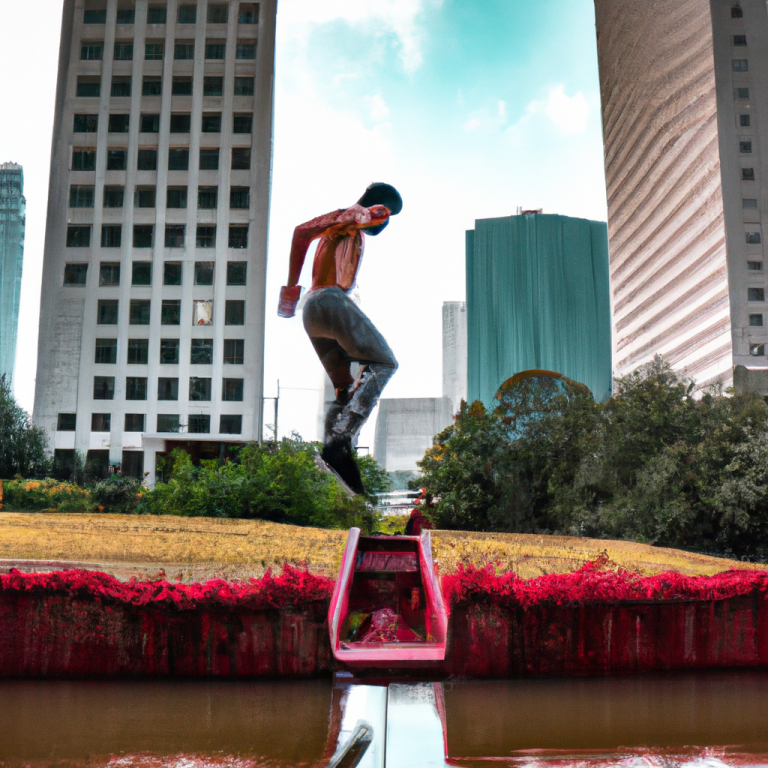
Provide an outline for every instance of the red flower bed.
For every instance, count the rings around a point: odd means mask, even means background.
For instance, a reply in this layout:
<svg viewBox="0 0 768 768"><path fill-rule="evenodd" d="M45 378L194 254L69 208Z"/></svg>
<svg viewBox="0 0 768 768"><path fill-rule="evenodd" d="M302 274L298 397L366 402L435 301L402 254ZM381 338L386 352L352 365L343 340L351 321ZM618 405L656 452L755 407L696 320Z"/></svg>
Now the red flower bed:
<svg viewBox="0 0 768 768"><path fill-rule="evenodd" d="M47 573L24 573L14 569L7 575L0 575L0 593L43 594L47 595L64 594L82 598L92 598L100 602L190 610L206 607L244 608L248 609L283 608L318 601L329 601L334 585L334 580L286 565L279 576L275 576L269 571L261 578L239 583L215 579L202 584L187 585L165 581L138 581L132 578L127 584L104 573L76 570Z"/></svg>

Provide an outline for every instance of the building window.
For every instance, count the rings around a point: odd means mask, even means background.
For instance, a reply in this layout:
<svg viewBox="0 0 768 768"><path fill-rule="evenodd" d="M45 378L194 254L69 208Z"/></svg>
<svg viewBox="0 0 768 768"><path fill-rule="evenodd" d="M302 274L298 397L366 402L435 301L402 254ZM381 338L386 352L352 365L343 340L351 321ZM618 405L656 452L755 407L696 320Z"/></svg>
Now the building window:
<svg viewBox="0 0 768 768"><path fill-rule="evenodd" d="M246 170L250 169L251 151L250 147L234 147L232 150L232 155L231 170Z"/></svg>
<svg viewBox="0 0 768 768"><path fill-rule="evenodd" d="M733 35L732 40L733 46L746 46L747 42L746 35Z"/></svg>
<svg viewBox="0 0 768 768"><path fill-rule="evenodd" d="M95 133L98 129L98 115L84 114L74 114L74 120L73 131L76 133Z"/></svg>
<svg viewBox="0 0 768 768"><path fill-rule="evenodd" d="M204 96L223 96L223 77L211 76L204 78Z"/></svg>
<svg viewBox="0 0 768 768"><path fill-rule="evenodd" d="M189 401L211 401L211 378L194 377L190 377L189 382Z"/></svg>
<svg viewBox="0 0 768 768"><path fill-rule="evenodd" d="M740 87L736 89L736 99L749 99L750 95L748 87Z"/></svg>
<svg viewBox="0 0 768 768"><path fill-rule="evenodd" d="M129 129L129 114L109 114L108 131L111 133L127 133Z"/></svg>
<svg viewBox="0 0 768 768"><path fill-rule="evenodd" d="M208 261L196 261L194 267L194 285L202 285L209 286L213 284L214 276L214 262Z"/></svg>
<svg viewBox="0 0 768 768"><path fill-rule="evenodd" d="M143 432L145 429L145 414L125 414L124 427L124 432Z"/></svg>
<svg viewBox="0 0 768 768"><path fill-rule="evenodd" d="M86 285L88 265L87 263L65 263L63 284L66 286L82 286Z"/></svg>
<svg viewBox="0 0 768 768"><path fill-rule="evenodd" d="M126 377L126 400L147 400L147 377Z"/></svg>
<svg viewBox="0 0 768 768"><path fill-rule="evenodd" d="M170 133L189 133L191 126L191 117L190 113L172 113L170 121Z"/></svg>
<svg viewBox="0 0 768 768"><path fill-rule="evenodd" d="M199 157L200 161L199 166L201 170L219 170L219 148L210 148L208 149L201 149Z"/></svg>
<svg viewBox="0 0 768 768"><path fill-rule="evenodd" d="M103 208L122 208L124 204L124 187L120 186L105 186L103 194Z"/></svg>
<svg viewBox="0 0 768 768"><path fill-rule="evenodd" d="M72 161L72 170L92 171L95 170L96 151L89 148L77 148L73 150Z"/></svg>
<svg viewBox="0 0 768 768"><path fill-rule="evenodd" d="M732 62L732 68L734 72L748 72L748 59L733 59Z"/></svg>
<svg viewBox="0 0 768 768"><path fill-rule="evenodd" d="M180 312L181 304L180 300L171 300L165 299L162 301L161 312L161 325L180 325Z"/></svg>
<svg viewBox="0 0 768 768"><path fill-rule="evenodd" d="M162 80L159 78L149 77L145 77L143 81L142 90L142 96L162 96Z"/></svg>
<svg viewBox="0 0 768 768"><path fill-rule="evenodd" d="M95 353L94 362L97 364L116 364L117 360L117 339L113 338L97 338L95 341Z"/></svg>
<svg viewBox="0 0 768 768"><path fill-rule="evenodd" d="M222 400L230 402L243 402L243 386L244 380L241 378L223 378L222 395Z"/></svg>
<svg viewBox="0 0 768 768"><path fill-rule="evenodd" d="M70 187L69 204L69 208L94 208L94 186L90 185L73 185Z"/></svg>
<svg viewBox="0 0 768 768"><path fill-rule="evenodd" d="M201 248L211 248L215 247L216 231L216 226L208 226L198 225L196 232L196 247Z"/></svg>
<svg viewBox="0 0 768 768"><path fill-rule="evenodd" d="M739 121L740 127L750 127L750 114L739 114Z"/></svg>
<svg viewBox="0 0 768 768"><path fill-rule="evenodd" d="M201 128L203 133L221 133L221 113L202 114L202 126Z"/></svg>
<svg viewBox="0 0 768 768"><path fill-rule="evenodd" d="M164 44L157 42L149 42L145 44L145 60L162 60L164 56Z"/></svg>
<svg viewBox="0 0 768 768"><path fill-rule="evenodd" d="M120 262L100 262L99 282L99 286L119 286L120 282Z"/></svg>
<svg viewBox="0 0 768 768"><path fill-rule="evenodd" d="M91 432L109 432L111 429L111 414L107 413L93 413L91 419ZM111 399L110 397L105 399Z"/></svg>
<svg viewBox="0 0 768 768"><path fill-rule="evenodd" d="M228 339L224 341L224 348L223 363L229 365L242 365L244 362L244 339Z"/></svg>
<svg viewBox="0 0 768 768"><path fill-rule="evenodd" d="M248 242L248 226L241 226L231 225L229 228L229 240L228 244L229 248L238 249L243 249L247 248Z"/></svg>
<svg viewBox="0 0 768 768"><path fill-rule="evenodd" d="M156 187L137 187L135 191L134 200L134 205L138 208L156 208Z"/></svg>
<svg viewBox="0 0 768 768"><path fill-rule="evenodd" d="M147 14L147 24L166 24L167 18L167 8L164 6L149 6Z"/></svg>
<svg viewBox="0 0 768 768"><path fill-rule="evenodd" d="M217 209L217 196L218 188L215 186L207 186L203 187L198 187L198 209Z"/></svg>
<svg viewBox="0 0 768 768"><path fill-rule="evenodd" d="M228 24L228 6L225 4L213 4L208 6L207 13L207 22L210 24Z"/></svg>
<svg viewBox="0 0 768 768"><path fill-rule="evenodd" d="M733 5L731 8L731 18L743 18L743 10L740 5Z"/></svg>
<svg viewBox="0 0 768 768"><path fill-rule="evenodd" d="M763 271L763 261L747 261L748 271Z"/></svg>
<svg viewBox="0 0 768 768"><path fill-rule="evenodd" d="M146 299L132 299L130 302L129 325L149 325L150 321L150 300Z"/></svg>
<svg viewBox="0 0 768 768"><path fill-rule="evenodd" d="M186 225L175 225L166 224L165 229L165 248L184 248L185 236Z"/></svg>
<svg viewBox="0 0 768 768"><path fill-rule="evenodd" d="M85 9L83 19L84 24L106 24L106 7L101 9Z"/></svg>
<svg viewBox="0 0 768 768"><path fill-rule="evenodd" d="M174 60L194 60L194 41L182 41L180 42L176 42L174 46Z"/></svg>
<svg viewBox="0 0 768 768"><path fill-rule="evenodd" d="M157 170L157 149L138 149L137 166L137 170L142 170L153 171Z"/></svg>
<svg viewBox="0 0 768 768"><path fill-rule="evenodd" d="M225 304L225 325L244 325L245 302L242 300L227 300Z"/></svg>
<svg viewBox="0 0 768 768"><path fill-rule="evenodd" d="M749 327L762 327L764 323L762 314L749 314Z"/></svg>
<svg viewBox="0 0 768 768"><path fill-rule="evenodd" d="M133 224L133 248L151 248L154 239L155 229L154 225L150 224Z"/></svg>
<svg viewBox="0 0 768 768"><path fill-rule="evenodd" d="M162 338L160 346L160 364L167 365L179 364L179 357L180 343L179 339L174 339Z"/></svg>
<svg viewBox="0 0 768 768"><path fill-rule="evenodd" d="M57 431L76 431L76 414L69 414L59 413L57 421Z"/></svg>
<svg viewBox="0 0 768 768"><path fill-rule="evenodd" d="M750 356L765 356L765 344L750 344Z"/></svg>
<svg viewBox="0 0 768 768"><path fill-rule="evenodd" d="M103 60L103 42L83 42L81 45L81 60Z"/></svg>
<svg viewBox="0 0 768 768"><path fill-rule="evenodd" d="M234 77L234 96L250 96L254 95L255 90L253 77Z"/></svg>
<svg viewBox="0 0 768 768"><path fill-rule="evenodd" d="M148 355L149 339L129 339L128 341L127 364L148 364Z"/></svg>
<svg viewBox="0 0 768 768"><path fill-rule="evenodd" d="M122 229L121 225L103 225L101 232L101 246L105 248L117 248L121 247L121 235Z"/></svg>
<svg viewBox="0 0 768 768"><path fill-rule="evenodd" d="M126 42L116 42L114 46L114 59L117 61L129 61L133 59L133 44Z"/></svg>
<svg viewBox="0 0 768 768"><path fill-rule="evenodd" d="M190 350L190 363L194 365L209 365L213 364L213 340L209 339L192 339Z"/></svg>
<svg viewBox="0 0 768 768"><path fill-rule="evenodd" d="M198 434L206 434L210 433L210 415L196 414L195 415L189 414L188 432Z"/></svg>
<svg viewBox="0 0 768 768"><path fill-rule="evenodd" d="M746 244L761 244L761 232L745 232Z"/></svg>
<svg viewBox="0 0 768 768"><path fill-rule="evenodd" d="M189 163L189 149L169 149L169 170L174 170L187 171Z"/></svg>
<svg viewBox="0 0 768 768"><path fill-rule="evenodd" d="M244 43L238 42L236 46L236 59L241 60L255 60L256 56L256 45L252 43Z"/></svg>
<svg viewBox="0 0 768 768"><path fill-rule="evenodd" d="M107 151L107 170L118 170L116 171L126 170L127 154L125 149L111 149Z"/></svg>
<svg viewBox="0 0 768 768"><path fill-rule="evenodd" d="M231 187L230 192L230 209L241 209L248 210L250 205L249 187Z"/></svg>
<svg viewBox="0 0 768 768"><path fill-rule="evenodd" d="M239 9L238 18L238 24L254 24L258 23L259 11L259 4L241 4Z"/></svg>
<svg viewBox="0 0 768 768"><path fill-rule="evenodd" d="M748 301L753 302L761 302L765 301L765 295L764 288L752 287L748 287Z"/></svg>
<svg viewBox="0 0 768 768"><path fill-rule="evenodd" d="M752 151L752 141L740 141L739 144L740 153L745 154L750 154Z"/></svg>
<svg viewBox="0 0 768 768"><path fill-rule="evenodd" d="M247 262L243 261L231 261L227 263L227 286L246 286L247 266Z"/></svg>
<svg viewBox="0 0 768 768"><path fill-rule="evenodd" d="M99 300L97 304L97 325L118 325L118 300L108 299L110 300Z"/></svg>
<svg viewBox="0 0 768 768"><path fill-rule="evenodd" d="M757 199L746 198L742 201L744 209L757 209Z"/></svg>
<svg viewBox="0 0 768 768"><path fill-rule="evenodd" d="M170 378L160 377L158 380L158 400L174 401L178 400L178 378Z"/></svg>
<svg viewBox="0 0 768 768"><path fill-rule="evenodd" d="M175 414L158 414L157 419L157 433L178 433L180 430L179 416Z"/></svg>
<svg viewBox="0 0 768 768"><path fill-rule="evenodd" d="M167 196L166 207L174 209L187 209L187 186L183 187L169 187L167 190Z"/></svg>
<svg viewBox="0 0 768 768"><path fill-rule="evenodd" d="M174 77L172 83L172 95L192 95L193 82L192 78L186 77Z"/></svg>
<svg viewBox="0 0 768 768"><path fill-rule="evenodd" d="M240 134L250 134L252 131L252 113L244 113L240 114L235 114L233 118L233 133Z"/></svg>
<svg viewBox="0 0 768 768"><path fill-rule="evenodd" d="M66 247L89 247L91 239L91 226L68 226L67 231Z"/></svg>
<svg viewBox="0 0 768 768"><path fill-rule="evenodd" d="M744 180L751 181L755 180L754 168L741 168L741 179Z"/></svg>
<svg viewBox="0 0 768 768"><path fill-rule="evenodd" d="M117 24L134 24L135 18L135 10L132 8L128 9L121 9L117 10L116 21Z"/></svg>
<svg viewBox="0 0 768 768"><path fill-rule="evenodd" d="M226 47L225 43L215 42L216 43L206 42L205 47L205 59L210 60L223 60L225 57L225 51Z"/></svg>
<svg viewBox="0 0 768 768"><path fill-rule="evenodd" d="M114 399L114 377L108 376L95 376L94 378L93 399L100 400L110 400Z"/></svg>
<svg viewBox="0 0 768 768"><path fill-rule="evenodd" d="M182 283L182 262L165 262L164 267L164 280L163 284L167 286L180 286Z"/></svg>
<svg viewBox="0 0 768 768"><path fill-rule="evenodd" d="M147 286L151 285L152 267L152 262L148 261L136 261L132 263L132 286Z"/></svg>
<svg viewBox="0 0 768 768"><path fill-rule="evenodd" d="M220 415L220 434L241 434L242 430L242 415Z"/></svg>
<svg viewBox="0 0 768 768"><path fill-rule="evenodd" d="M193 302L193 325L197 326L204 325L213 325L213 300L197 300Z"/></svg>
<svg viewBox="0 0 768 768"><path fill-rule="evenodd" d="M100 80L95 80L83 78L78 78L76 93L76 97L89 98L98 98L100 95Z"/></svg>
<svg viewBox="0 0 768 768"><path fill-rule="evenodd" d="M143 133L158 133L160 125L160 114L141 114L140 119L140 131Z"/></svg>
<svg viewBox="0 0 768 768"><path fill-rule="evenodd" d="M179 5L177 19L179 24L196 24L196 5Z"/></svg>

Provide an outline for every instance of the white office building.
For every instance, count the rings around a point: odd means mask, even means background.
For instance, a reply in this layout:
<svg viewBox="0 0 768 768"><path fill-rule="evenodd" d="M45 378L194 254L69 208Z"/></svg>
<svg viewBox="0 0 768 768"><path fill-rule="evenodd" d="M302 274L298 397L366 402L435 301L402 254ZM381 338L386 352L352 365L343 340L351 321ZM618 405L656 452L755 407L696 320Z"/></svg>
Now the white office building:
<svg viewBox="0 0 768 768"><path fill-rule="evenodd" d="M190 0L64 0L44 261L34 422L46 429L60 470L74 463L77 452L97 475L116 470L154 482L157 457L181 445L196 458L212 458L261 435L267 227L270 189L276 0L257 2Z"/></svg>

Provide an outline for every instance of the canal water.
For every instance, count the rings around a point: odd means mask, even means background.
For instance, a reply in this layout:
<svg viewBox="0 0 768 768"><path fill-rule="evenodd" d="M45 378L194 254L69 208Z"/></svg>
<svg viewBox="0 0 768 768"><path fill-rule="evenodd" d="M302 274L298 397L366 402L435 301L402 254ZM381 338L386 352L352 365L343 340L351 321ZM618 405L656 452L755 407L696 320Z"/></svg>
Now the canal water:
<svg viewBox="0 0 768 768"><path fill-rule="evenodd" d="M768 764L768 673L735 672L601 679L420 683L358 686L347 680L299 682L128 682L0 681L0 767L26 766L205 767L270 768L323 766L360 720L370 723L377 736L361 764L391 768L524 765L545 768L627 765L670 767L679 764L701 768Z"/></svg>

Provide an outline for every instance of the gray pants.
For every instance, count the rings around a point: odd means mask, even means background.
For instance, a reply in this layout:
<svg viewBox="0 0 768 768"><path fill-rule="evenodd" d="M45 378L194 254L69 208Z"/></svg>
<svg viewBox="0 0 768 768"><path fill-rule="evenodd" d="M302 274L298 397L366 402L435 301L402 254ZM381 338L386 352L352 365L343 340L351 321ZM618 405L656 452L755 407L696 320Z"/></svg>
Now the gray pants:
<svg viewBox="0 0 768 768"><path fill-rule="evenodd" d="M384 338L355 303L339 287L325 287L310 292L304 305L303 316L304 327L336 391L336 399L326 415L324 444L355 438L376 404L386 384L397 369L396 359ZM351 374L351 365L354 361L362 365L356 381Z"/></svg>

